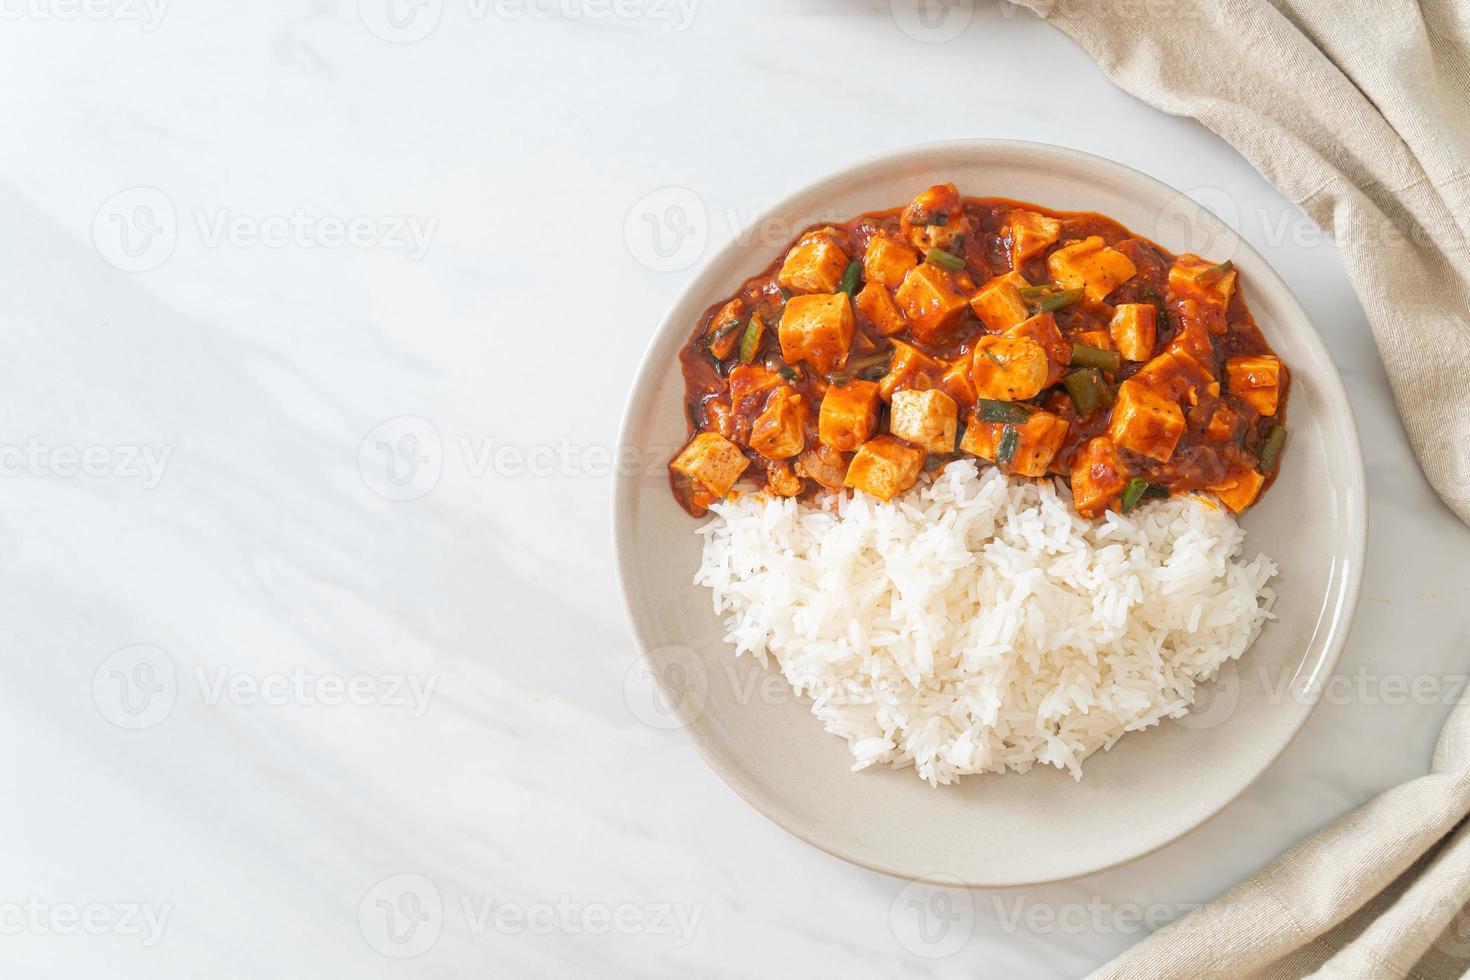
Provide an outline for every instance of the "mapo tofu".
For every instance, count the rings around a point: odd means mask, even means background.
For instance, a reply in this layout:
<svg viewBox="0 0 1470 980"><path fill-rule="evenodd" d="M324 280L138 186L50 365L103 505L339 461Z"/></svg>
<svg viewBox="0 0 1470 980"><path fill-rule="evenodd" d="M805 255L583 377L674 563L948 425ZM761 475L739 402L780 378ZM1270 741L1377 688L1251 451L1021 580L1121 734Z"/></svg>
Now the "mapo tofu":
<svg viewBox="0 0 1470 980"><path fill-rule="evenodd" d="M801 499L853 488L890 500L950 460L970 457L1017 476L1060 479L1070 485L1078 513L1090 517L1180 492L1207 492L1235 513L1248 508L1269 488L1282 460L1290 373L1266 342L1247 308L1233 264L1187 254L1175 256L1100 214L1057 211L1004 199L963 197L954 185L941 183L902 207L807 229L761 273L702 315L681 355L690 441L671 464L672 487L680 503L693 514L742 487Z"/></svg>

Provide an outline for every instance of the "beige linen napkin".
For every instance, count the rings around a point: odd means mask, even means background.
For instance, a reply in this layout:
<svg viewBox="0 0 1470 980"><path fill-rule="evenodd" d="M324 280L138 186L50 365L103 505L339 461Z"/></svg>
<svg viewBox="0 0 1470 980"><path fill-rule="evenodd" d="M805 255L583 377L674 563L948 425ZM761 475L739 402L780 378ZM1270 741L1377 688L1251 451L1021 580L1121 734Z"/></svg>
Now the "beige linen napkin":
<svg viewBox="0 0 1470 980"><path fill-rule="evenodd" d="M1470 523L1470 229L1470 0L1020 0L1077 41L1121 88L1165 111L1195 118L1229 141L1335 240L1374 331L1410 440L1433 487L1461 519ZM1460 823L1470 809L1470 704L1459 705L1441 735L1428 775L1394 788L1310 837L1226 895L1153 935L1096 974L1105 978L1460 977L1470 963L1470 828Z"/></svg>

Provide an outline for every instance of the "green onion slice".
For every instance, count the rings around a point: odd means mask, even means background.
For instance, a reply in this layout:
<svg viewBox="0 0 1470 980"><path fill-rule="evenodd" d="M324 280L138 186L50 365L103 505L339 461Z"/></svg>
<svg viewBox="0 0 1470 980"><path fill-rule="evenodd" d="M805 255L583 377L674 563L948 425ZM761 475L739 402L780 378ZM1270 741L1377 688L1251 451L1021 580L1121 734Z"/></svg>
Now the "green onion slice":
<svg viewBox="0 0 1470 980"><path fill-rule="evenodd" d="M934 265L949 271L960 271L964 269L966 264L964 259L950 252L936 247L928 250L925 257L926 261Z"/></svg>
<svg viewBox="0 0 1470 980"><path fill-rule="evenodd" d="M763 324L758 314L753 314L745 329L740 342L739 351L739 360L741 364L751 364L756 354L763 329Z"/></svg>
<svg viewBox="0 0 1470 980"><path fill-rule="evenodd" d="M1136 476L1130 480L1123 492L1121 500L1121 510L1125 513L1131 510L1143 496L1148 486L1147 481Z"/></svg>
<svg viewBox="0 0 1470 980"><path fill-rule="evenodd" d="M1056 312L1077 303L1083 296L1082 288L1077 288L1050 293L1036 301L1033 305L1037 314Z"/></svg>
<svg viewBox="0 0 1470 980"><path fill-rule="evenodd" d="M1108 373L1115 373L1121 369L1121 358L1118 353L1074 342L1072 346L1072 353L1071 364L1080 368L1092 368Z"/></svg>
<svg viewBox="0 0 1470 980"><path fill-rule="evenodd" d="M1024 423L1030 419L1032 413L1021 405L1015 403L985 399L979 399L977 406L977 416L980 421L992 423Z"/></svg>
<svg viewBox="0 0 1470 980"><path fill-rule="evenodd" d="M706 334L703 340L704 346L710 347L732 333L740 327L740 321L737 319L729 322Z"/></svg>
<svg viewBox="0 0 1470 980"><path fill-rule="evenodd" d="M1007 424L1003 429L997 448L997 465L1008 466L1011 462L1017 449L1019 438L1018 432L1013 425Z"/></svg>
<svg viewBox="0 0 1470 980"><path fill-rule="evenodd" d="M1269 473L1275 470L1279 462L1280 455L1285 445L1287 435L1287 431L1282 425L1274 425L1269 431L1263 444L1259 456L1260 465L1262 473Z"/></svg>
<svg viewBox="0 0 1470 980"><path fill-rule="evenodd" d="M1233 261L1228 260L1206 270L1197 277L1197 282L1202 285L1211 285L1216 282L1233 269Z"/></svg>

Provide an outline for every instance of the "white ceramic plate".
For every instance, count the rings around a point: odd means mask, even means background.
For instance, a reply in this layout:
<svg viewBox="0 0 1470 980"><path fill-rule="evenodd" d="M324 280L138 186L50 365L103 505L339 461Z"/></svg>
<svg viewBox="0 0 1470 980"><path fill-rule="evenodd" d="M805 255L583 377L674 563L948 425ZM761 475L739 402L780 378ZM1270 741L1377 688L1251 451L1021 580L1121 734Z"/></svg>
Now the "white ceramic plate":
<svg viewBox="0 0 1470 980"><path fill-rule="evenodd" d="M706 590L690 582L700 560L696 523L675 504L661 466L640 467L619 476L614 497L615 541L621 584L634 632L671 711L669 724L684 727L707 762L752 805L798 837L848 861L901 876L990 887L1034 884L1093 873L1142 856L1182 836L1225 807L1276 759L1305 721L1315 700L1295 694L1332 671L1346 637L1360 587L1366 529L1363 462L1344 388L1319 335L1286 286L1257 252L1195 202L1150 177L1099 157L1043 144L979 140L926 145L881 156L818 182L771 209L755 227L788 229L782 243L806 227L900 205L931 184L953 180L965 195L1015 198L1057 209L1099 211L1170 250L1234 260L1247 301L1269 342L1291 369L1290 445L1274 489L1244 517L1248 549L1264 550L1279 563L1277 616L1240 663L1226 668L1190 718L1133 735L1087 761L1082 783L1055 769L965 777L959 784L933 789L905 769L852 772L845 742L825 733L806 705L746 658L734 660ZM677 354L701 313L772 262L779 247L754 236L726 247L701 269L652 339L626 408L619 449L657 460L669 458L687 438Z"/></svg>

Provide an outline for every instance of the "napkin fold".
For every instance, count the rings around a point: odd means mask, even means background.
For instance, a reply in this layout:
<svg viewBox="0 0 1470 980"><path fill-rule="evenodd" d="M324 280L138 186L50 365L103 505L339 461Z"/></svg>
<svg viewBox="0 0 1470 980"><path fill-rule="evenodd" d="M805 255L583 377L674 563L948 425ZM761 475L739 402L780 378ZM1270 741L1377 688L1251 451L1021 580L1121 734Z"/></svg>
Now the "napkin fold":
<svg viewBox="0 0 1470 980"><path fill-rule="evenodd" d="M1017 0L1075 39L1119 87L1168 113L1195 118L1228 141L1335 240L1376 338L1409 439L1433 488L1462 521L1470 522L1470 86L1470 0ZM1154 934L1094 975L1100 978L1461 978L1470 967L1470 777L1470 704L1458 704L1441 735L1428 775L1396 787L1312 835L1222 897Z"/></svg>

